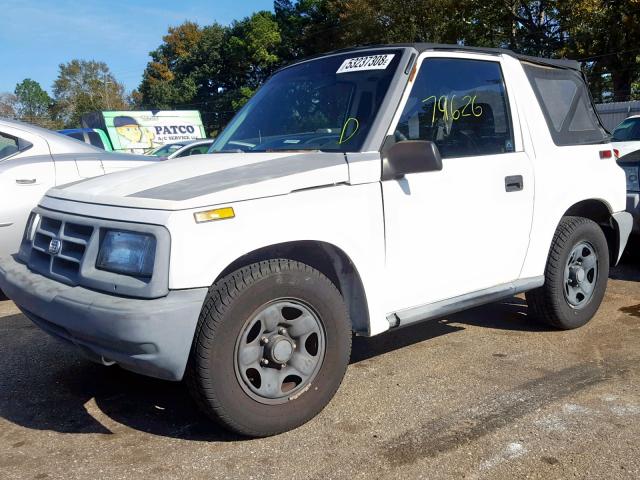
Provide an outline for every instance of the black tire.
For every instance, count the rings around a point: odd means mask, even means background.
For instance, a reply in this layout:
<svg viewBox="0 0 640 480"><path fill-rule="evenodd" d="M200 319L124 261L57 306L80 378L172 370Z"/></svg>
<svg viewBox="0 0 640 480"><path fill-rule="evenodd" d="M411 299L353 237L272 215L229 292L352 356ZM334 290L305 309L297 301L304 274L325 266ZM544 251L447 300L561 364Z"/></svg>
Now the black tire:
<svg viewBox="0 0 640 480"><path fill-rule="evenodd" d="M333 283L320 272L302 263L286 259L275 259L246 266L224 277L211 287L201 312L193 343L186 375L189 388L197 403L207 415L227 429L249 437L265 437L293 429L305 423L318 414L330 401L340 385L349 362L351 347L351 325L343 298ZM236 371L236 342L241 341L246 322L261 308L278 298L299 299L315 311L322 324L325 336L324 357L319 361L315 376L306 388L292 398L285 398L281 404L265 404L251 397Z"/></svg>
<svg viewBox="0 0 640 480"><path fill-rule="evenodd" d="M567 216L562 219L553 238L545 270L545 283L542 287L525 293L531 316L554 327L565 330L577 328L584 325L591 320L597 311L604 297L609 273L609 254L608 245L604 234L600 226L588 218ZM597 276L591 295L584 305L578 308L571 305L565 293L565 268L569 262L572 249L585 242L592 246L597 256Z"/></svg>

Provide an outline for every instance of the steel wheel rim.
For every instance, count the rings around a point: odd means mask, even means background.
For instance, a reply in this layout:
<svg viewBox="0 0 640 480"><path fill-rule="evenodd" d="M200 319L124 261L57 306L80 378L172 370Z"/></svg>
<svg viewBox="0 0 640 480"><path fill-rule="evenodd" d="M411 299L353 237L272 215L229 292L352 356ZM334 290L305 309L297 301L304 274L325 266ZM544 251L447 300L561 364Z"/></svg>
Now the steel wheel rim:
<svg viewBox="0 0 640 480"><path fill-rule="evenodd" d="M590 301L593 296L598 276L598 258L594 247L588 242L580 242L570 252L564 271L564 291L565 299L572 308L581 309Z"/></svg>
<svg viewBox="0 0 640 480"><path fill-rule="evenodd" d="M326 334L319 316L309 305L300 300L287 298L272 301L256 310L244 324L237 339L234 354L234 370L240 385L249 396L260 403L271 404L285 403L296 398L310 387L323 362L326 348Z"/></svg>

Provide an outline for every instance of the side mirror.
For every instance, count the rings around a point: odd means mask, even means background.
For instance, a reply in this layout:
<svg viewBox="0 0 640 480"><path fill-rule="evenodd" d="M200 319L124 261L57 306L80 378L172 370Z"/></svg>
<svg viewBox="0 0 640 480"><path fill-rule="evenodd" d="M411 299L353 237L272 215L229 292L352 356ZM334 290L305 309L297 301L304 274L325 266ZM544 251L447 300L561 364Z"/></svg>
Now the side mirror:
<svg viewBox="0 0 640 480"><path fill-rule="evenodd" d="M382 180L388 180L400 178L407 174L442 170L443 166L439 150L434 142L418 140L406 140L394 143L387 148L383 147L382 156Z"/></svg>

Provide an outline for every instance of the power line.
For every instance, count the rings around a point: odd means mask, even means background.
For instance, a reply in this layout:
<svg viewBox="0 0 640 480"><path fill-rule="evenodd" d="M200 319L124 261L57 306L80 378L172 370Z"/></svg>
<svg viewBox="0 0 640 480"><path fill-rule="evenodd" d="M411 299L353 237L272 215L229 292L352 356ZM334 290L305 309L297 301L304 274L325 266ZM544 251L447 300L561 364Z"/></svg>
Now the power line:
<svg viewBox="0 0 640 480"><path fill-rule="evenodd" d="M637 49L633 49L623 50L601 54L591 56L577 59L577 61L585 61L617 55L624 53L640 52L640 48L635 48Z"/></svg>

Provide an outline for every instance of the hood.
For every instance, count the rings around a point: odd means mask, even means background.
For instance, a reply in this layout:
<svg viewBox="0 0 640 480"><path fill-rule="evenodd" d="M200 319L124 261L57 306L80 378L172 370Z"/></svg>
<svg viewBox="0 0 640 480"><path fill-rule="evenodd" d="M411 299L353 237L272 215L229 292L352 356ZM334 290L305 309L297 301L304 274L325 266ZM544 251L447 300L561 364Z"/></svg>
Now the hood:
<svg viewBox="0 0 640 480"><path fill-rule="evenodd" d="M178 158L53 188L46 193L50 197L87 203L149 209L178 210L195 208L285 194L297 190L348 182L348 167L343 153L305 152L284 153L274 152L270 153L228 153L197 155L184 158Z"/></svg>

